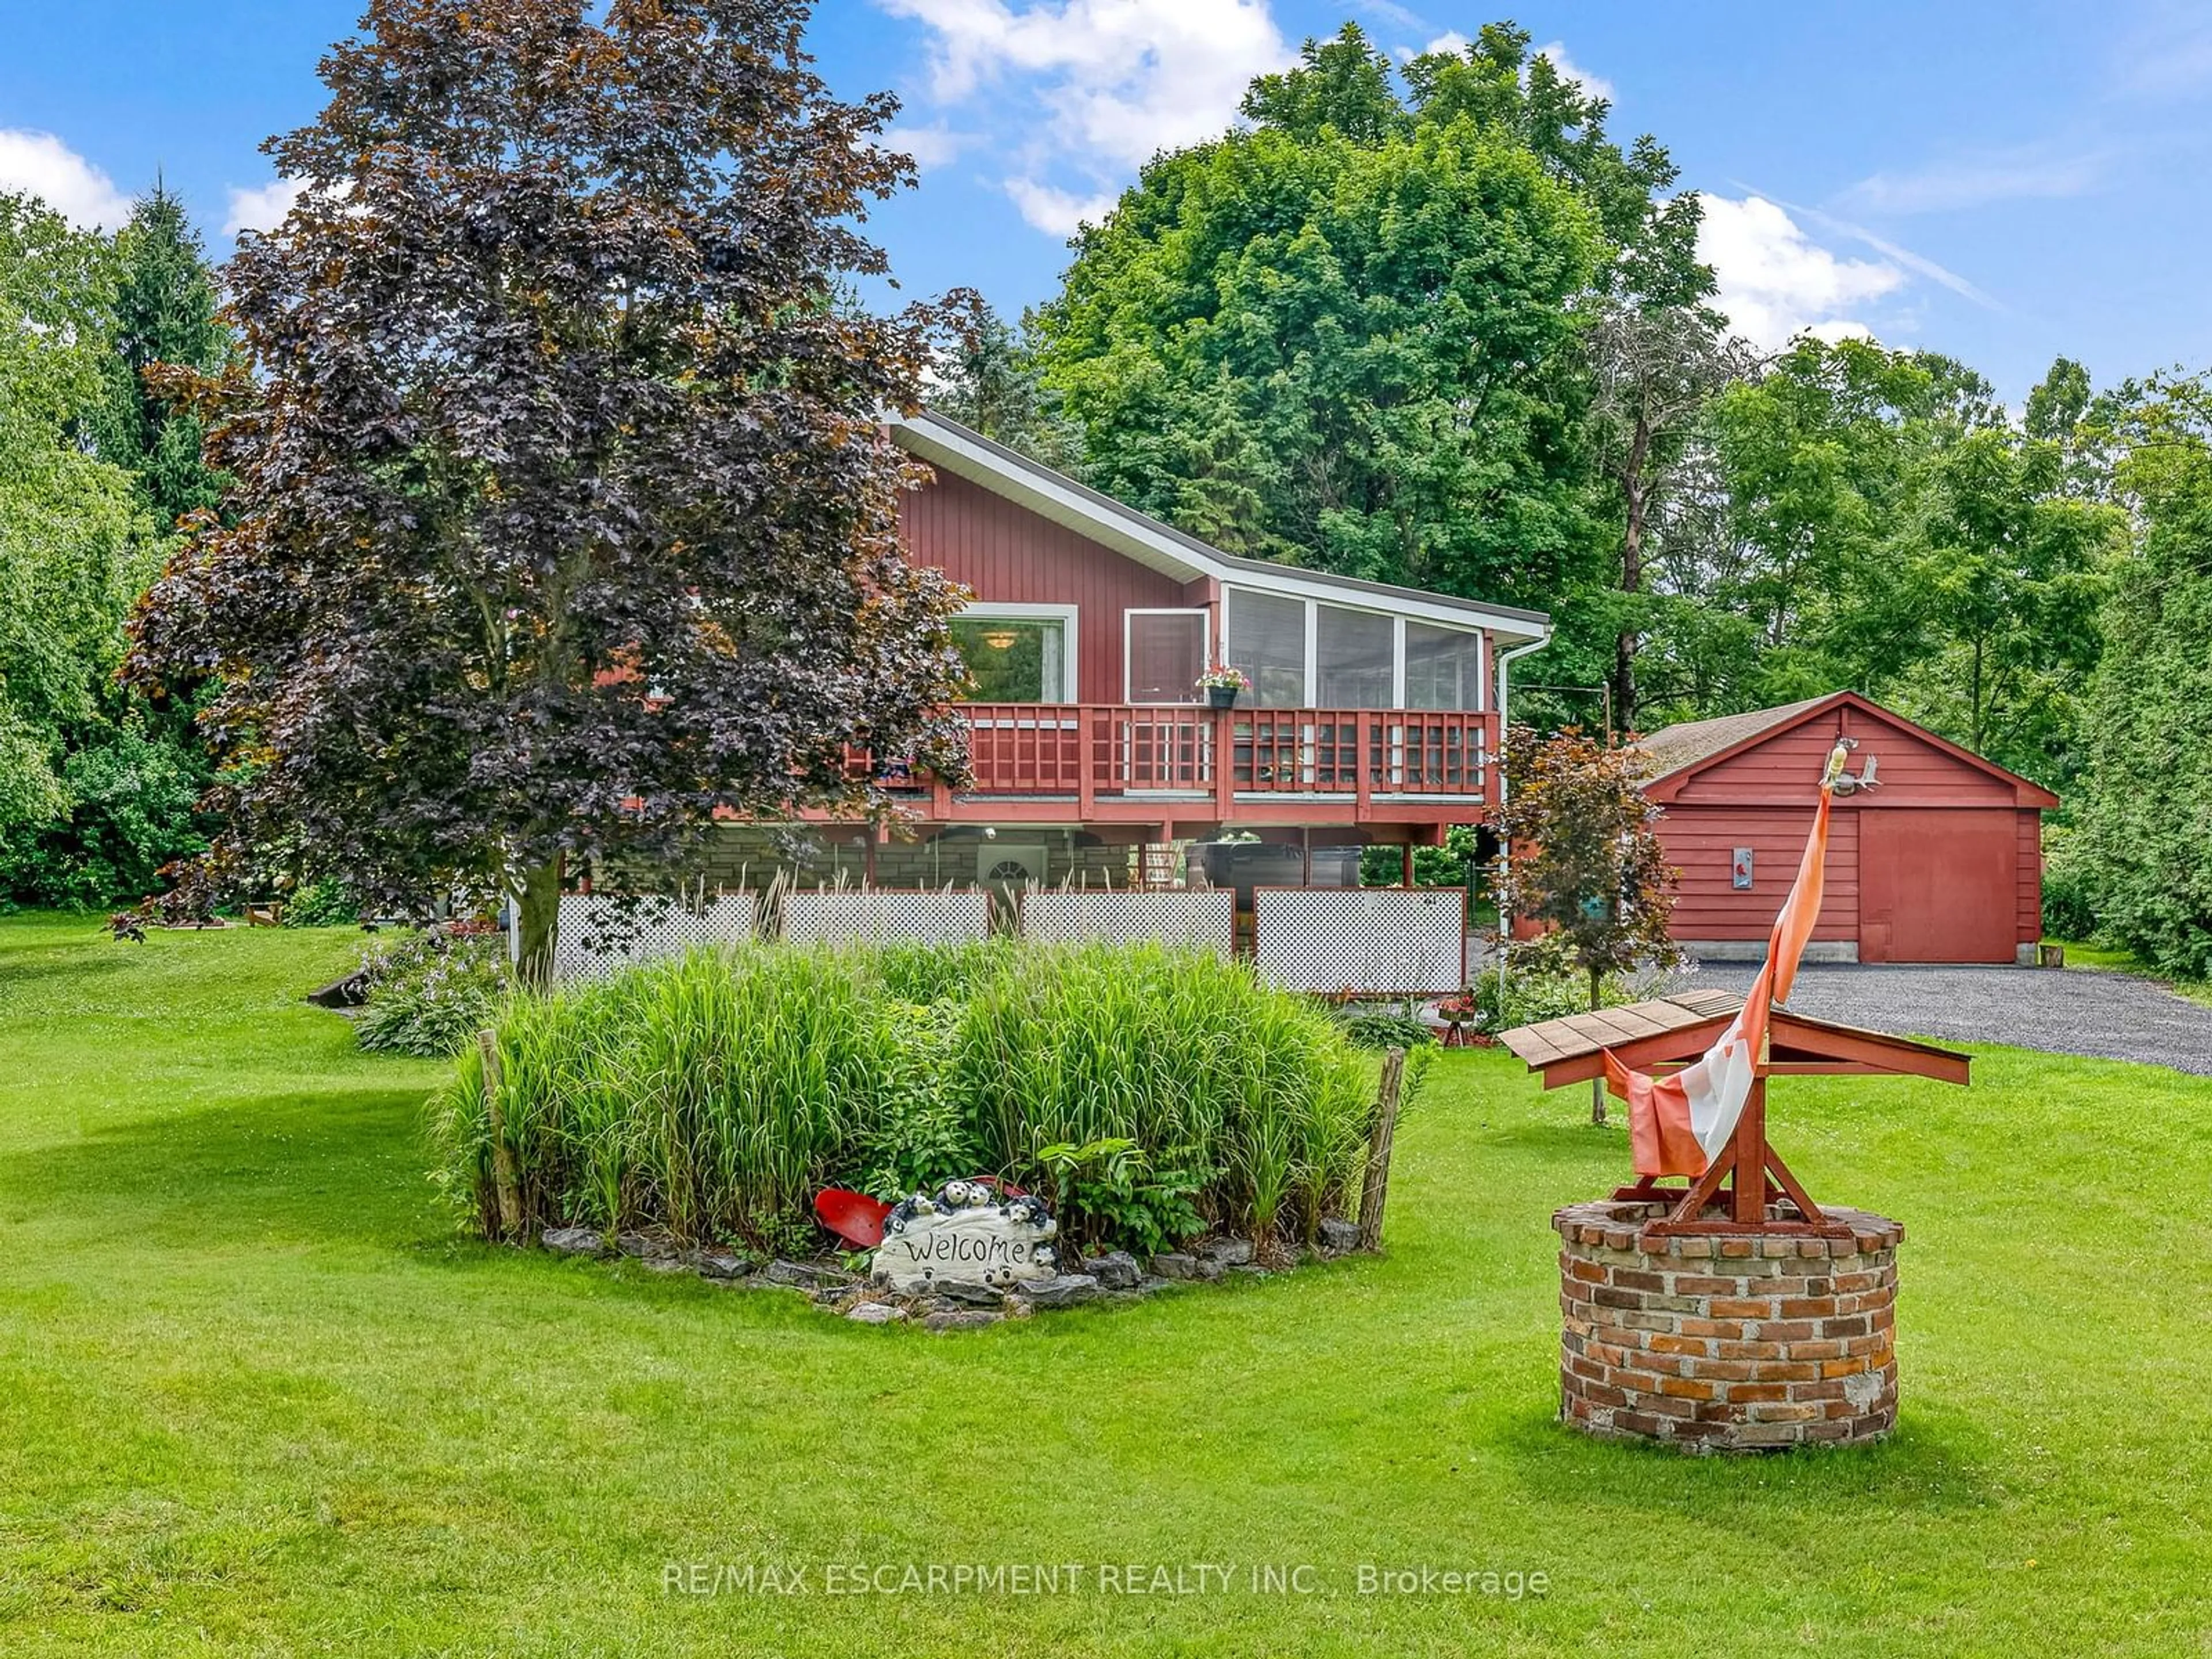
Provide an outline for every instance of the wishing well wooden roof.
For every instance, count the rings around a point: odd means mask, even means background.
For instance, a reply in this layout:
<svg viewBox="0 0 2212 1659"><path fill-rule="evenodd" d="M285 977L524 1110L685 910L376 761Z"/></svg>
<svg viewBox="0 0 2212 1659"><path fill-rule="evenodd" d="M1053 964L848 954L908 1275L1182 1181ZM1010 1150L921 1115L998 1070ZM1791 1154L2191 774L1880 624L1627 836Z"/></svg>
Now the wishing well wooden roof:
<svg viewBox="0 0 2212 1659"><path fill-rule="evenodd" d="M1697 1058L1741 1007L1741 998L1720 990L1695 990L1637 1003L1564 1017L1505 1031L1498 1040L1532 1070L1544 1071L1546 1087L1558 1086L1601 1073L1600 1051L1610 1050L1631 1069ZM1917 1041L1812 1018L1777 1006L1770 1021L1770 1049L1775 1072L1913 1074L1965 1083L1970 1056Z"/></svg>

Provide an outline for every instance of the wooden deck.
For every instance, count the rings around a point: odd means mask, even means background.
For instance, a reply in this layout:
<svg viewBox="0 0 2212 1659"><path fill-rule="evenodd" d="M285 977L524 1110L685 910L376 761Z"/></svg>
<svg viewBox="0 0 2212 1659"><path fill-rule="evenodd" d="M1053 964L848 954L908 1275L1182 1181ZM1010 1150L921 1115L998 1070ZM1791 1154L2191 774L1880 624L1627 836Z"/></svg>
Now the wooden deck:
<svg viewBox="0 0 2212 1659"><path fill-rule="evenodd" d="M1494 713L1312 708L1210 708L1179 705L964 704L972 776L961 790L896 767L878 769L878 780L935 822L1156 822L1162 821L1451 823L1485 817L1492 799L1498 728Z"/></svg>

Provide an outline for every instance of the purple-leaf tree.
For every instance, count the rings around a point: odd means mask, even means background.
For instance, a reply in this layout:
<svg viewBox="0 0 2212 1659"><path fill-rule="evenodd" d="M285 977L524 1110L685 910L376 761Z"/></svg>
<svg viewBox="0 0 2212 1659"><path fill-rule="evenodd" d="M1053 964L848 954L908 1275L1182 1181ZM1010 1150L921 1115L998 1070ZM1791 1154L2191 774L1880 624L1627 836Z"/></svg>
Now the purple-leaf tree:
<svg viewBox="0 0 2212 1659"><path fill-rule="evenodd" d="M1673 875L1655 826L1658 813L1642 789L1640 750L1611 745L1571 726L1547 738L1524 726L1507 733L1504 762L1511 788L1495 824L1510 853L1497 896L1502 915L1534 922L1562 939L1572 961L1587 975L1591 1010L1601 1006L1605 978L1646 964L1671 969L1683 959L1669 933ZM1603 1079L1592 1079L1592 1120L1607 1121ZM1511 940L1500 939L1500 948L1511 953Z"/></svg>
<svg viewBox="0 0 2212 1659"><path fill-rule="evenodd" d="M283 844L395 906L443 891L507 892L519 902L524 977L547 976L563 866L588 857L639 867L680 855L723 816L881 809L850 750L911 757L957 777L963 763L945 711L960 673L944 623L961 596L941 575L905 564L896 537L898 493L915 481L879 421L916 403L938 313L865 314L843 285L886 265L857 228L869 204L911 182L912 163L877 146L893 100L831 98L801 50L805 0L371 0L360 32L323 61L331 100L318 121L265 147L301 194L279 228L246 240L227 276L244 362L217 381L176 373L169 388L211 414L210 458L236 481L141 605L131 668L142 683L213 676L205 730L222 755L228 850Z"/></svg>

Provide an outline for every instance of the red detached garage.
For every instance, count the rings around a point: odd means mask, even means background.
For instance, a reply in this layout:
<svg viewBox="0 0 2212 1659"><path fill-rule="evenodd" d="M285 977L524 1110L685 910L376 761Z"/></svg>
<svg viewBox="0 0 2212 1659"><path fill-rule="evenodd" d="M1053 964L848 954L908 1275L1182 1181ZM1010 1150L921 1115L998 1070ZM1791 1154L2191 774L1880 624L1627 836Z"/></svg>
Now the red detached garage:
<svg viewBox="0 0 2212 1659"><path fill-rule="evenodd" d="M2058 804L2055 794L1851 692L1841 692L1795 704L1671 726L1643 739L1647 795L1664 811L1657 830L1678 877L1671 933L1693 955L1718 960L1759 957L1803 848L1824 761L1841 734L1858 740L1849 770L1858 775L1872 759L1878 784L1836 799L1824 901L1808 961L1992 963L2033 960L2040 933L2040 811Z"/></svg>

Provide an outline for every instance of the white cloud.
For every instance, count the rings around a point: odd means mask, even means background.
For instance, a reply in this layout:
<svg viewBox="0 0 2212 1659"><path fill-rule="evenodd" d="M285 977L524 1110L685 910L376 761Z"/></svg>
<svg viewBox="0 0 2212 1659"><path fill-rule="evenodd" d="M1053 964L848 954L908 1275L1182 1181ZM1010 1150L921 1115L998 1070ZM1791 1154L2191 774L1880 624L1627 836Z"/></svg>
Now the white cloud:
<svg viewBox="0 0 2212 1659"><path fill-rule="evenodd" d="M1534 55L1548 58L1561 79L1579 82L1586 97L1611 102L1615 97L1615 86L1608 80L1583 69L1568 56L1562 41L1555 40L1534 49Z"/></svg>
<svg viewBox="0 0 2212 1659"><path fill-rule="evenodd" d="M1115 205L1118 198L1110 191L1084 197L1027 178L1007 180L1005 187L1027 222L1039 230L1062 239L1073 236L1083 223L1100 223Z"/></svg>
<svg viewBox="0 0 2212 1659"><path fill-rule="evenodd" d="M1265 0L877 0L886 11L921 23L929 38L928 93L934 105L994 124L991 137L1013 157L1016 170L1005 186L1032 224L1055 230L1111 198L1137 167L1161 149L1180 147L1218 135L1230 125L1250 79L1292 60Z"/></svg>
<svg viewBox="0 0 2212 1659"><path fill-rule="evenodd" d="M889 151L910 156L920 172L926 173L951 162L973 142L975 135L953 131L942 123L920 126L900 125L885 131L881 146Z"/></svg>
<svg viewBox="0 0 2212 1659"><path fill-rule="evenodd" d="M1472 43L1469 38L1457 31L1448 30L1430 41L1423 50L1428 55L1449 54L1455 56L1464 52Z"/></svg>
<svg viewBox="0 0 2212 1659"><path fill-rule="evenodd" d="M1415 32L1427 26L1425 20L1417 13L1394 0L1354 0L1358 9L1392 27Z"/></svg>
<svg viewBox="0 0 2212 1659"><path fill-rule="evenodd" d="M2155 0L2141 9L2139 22L2124 33L2118 44L2115 58L2118 81L2125 91L2156 97L2185 96L2200 92L2212 78L2212 21L2193 0Z"/></svg>
<svg viewBox="0 0 2212 1659"><path fill-rule="evenodd" d="M0 190L29 193L79 228L113 230L129 220L131 200L118 191L110 177L50 133L21 129L0 129Z"/></svg>
<svg viewBox="0 0 2212 1659"><path fill-rule="evenodd" d="M1905 270L1926 278L1986 309L2002 311L2006 307L1963 276L1911 250L1849 222L1836 218L1816 210L1798 208L1786 203L1781 204L1786 210L1802 214L1806 218L1832 231L1864 244Z"/></svg>
<svg viewBox="0 0 2212 1659"><path fill-rule="evenodd" d="M1705 195L1698 252L1715 270L1719 289L1718 303L1737 331L1762 347L1777 348L1803 330L1829 340L1871 331L1866 322L1851 313L1899 290L1907 281L1905 270L1895 261L1843 258L1811 240L1782 206L1755 194L1735 200Z"/></svg>
<svg viewBox="0 0 2212 1659"><path fill-rule="evenodd" d="M1955 211L2005 200L2063 198L2081 195L2095 187L2103 179L2110 156L2105 151L2069 151L2039 146L2018 150L1942 160L1915 170L1874 174L1850 186L1837 199L1855 210L1878 215Z"/></svg>
<svg viewBox="0 0 2212 1659"><path fill-rule="evenodd" d="M222 234L234 236L243 231L268 231L280 224L306 188L306 180L281 177L264 185L252 188L232 187L229 191L228 213Z"/></svg>

